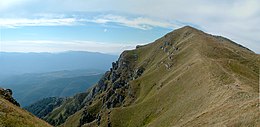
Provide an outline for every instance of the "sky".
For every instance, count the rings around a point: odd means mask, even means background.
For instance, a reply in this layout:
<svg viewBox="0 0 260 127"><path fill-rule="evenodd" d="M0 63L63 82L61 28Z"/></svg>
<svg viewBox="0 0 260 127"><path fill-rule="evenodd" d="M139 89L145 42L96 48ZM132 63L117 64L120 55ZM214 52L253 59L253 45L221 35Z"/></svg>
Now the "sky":
<svg viewBox="0 0 260 127"><path fill-rule="evenodd" d="M223 36L247 47L257 53L260 53L260 0L220 0L216 1L210 0L171 0L0 0L0 22L1 26L0 33L0 51L9 52L51 52L74 51L84 51L99 52L113 54L118 54L124 50L133 48L137 45L150 43L171 31L187 25L200 29L208 33Z"/></svg>

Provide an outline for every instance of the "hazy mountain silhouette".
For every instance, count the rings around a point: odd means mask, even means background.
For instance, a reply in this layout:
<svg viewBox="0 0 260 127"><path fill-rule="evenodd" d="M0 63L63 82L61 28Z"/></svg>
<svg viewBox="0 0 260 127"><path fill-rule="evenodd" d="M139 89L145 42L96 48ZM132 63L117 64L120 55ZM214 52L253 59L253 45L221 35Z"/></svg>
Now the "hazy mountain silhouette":
<svg viewBox="0 0 260 127"><path fill-rule="evenodd" d="M8 75L14 75L26 73L38 73L55 71L66 70L86 69L90 69L107 70L110 66L111 62L116 60L118 56L114 55L105 54L92 52L76 51L66 51L68 52L54 53L27 53L5 52L0 52L0 80L4 78Z"/></svg>

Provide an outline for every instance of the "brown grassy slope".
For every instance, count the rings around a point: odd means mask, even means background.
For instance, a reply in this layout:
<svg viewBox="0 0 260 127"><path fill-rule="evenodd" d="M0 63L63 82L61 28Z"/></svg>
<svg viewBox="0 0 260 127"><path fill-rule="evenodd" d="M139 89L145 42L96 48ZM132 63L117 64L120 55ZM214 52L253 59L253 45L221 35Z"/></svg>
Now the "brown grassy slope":
<svg viewBox="0 0 260 127"><path fill-rule="evenodd" d="M134 91L136 98L134 102L129 105L111 109L110 115L106 111L102 111L101 126L107 126L108 115L112 126L121 127L128 126L128 127L151 126L151 127L184 126L260 126L259 116L260 118L258 97L259 89L259 67L260 63L258 55L249 50L221 37L212 36L190 27L185 27L174 31L155 41L155 42L131 51L126 51L127 56L134 54L138 54L138 60L134 63L136 67L145 66L145 71L142 76L130 82L131 89ZM78 122L77 114L81 114L81 110L75 115L70 116L64 125L71 125ZM95 121L84 126L96 126ZM97 103L100 99L95 99ZM165 45L165 42L170 43Z"/></svg>
<svg viewBox="0 0 260 127"><path fill-rule="evenodd" d="M24 110L19 107L18 107L6 100L0 97L0 127L51 127L48 123L34 116L30 113Z"/></svg>

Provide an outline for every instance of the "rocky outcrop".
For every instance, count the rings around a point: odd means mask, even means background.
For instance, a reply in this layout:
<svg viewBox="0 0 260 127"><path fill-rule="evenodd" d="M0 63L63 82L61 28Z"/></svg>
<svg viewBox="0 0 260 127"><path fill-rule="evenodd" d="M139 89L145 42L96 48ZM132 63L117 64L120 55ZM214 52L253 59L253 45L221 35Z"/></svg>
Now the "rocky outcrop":
<svg viewBox="0 0 260 127"><path fill-rule="evenodd" d="M12 91L13 90L9 89L0 88L0 97L1 97L7 100L17 106L21 106L20 105L12 96Z"/></svg>
<svg viewBox="0 0 260 127"><path fill-rule="evenodd" d="M89 123L95 120L97 118L91 114L86 110L84 110L81 116L79 125L78 126L80 127L86 123Z"/></svg>
<svg viewBox="0 0 260 127"><path fill-rule="evenodd" d="M98 99L101 99L101 109L97 112L91 114L88 110L87 108L83 112L80 121L80 126L84 124L89 123L95 120L96 120L98 125L100 122L101 116L100 118L101 111L104 111L109 109L119 107L125 104L125 98L131 93L131 89L129 86L129 82L140 77L144 72L146 67L142 66L138 67L135 63L135 62L138 58L137 54L135 53L128 53L132 51L126 51L121 54L121 55L118 60L118 61L112 63L112 68L111 66L110 71L107 71L97 84L89 91L91 91L87 98L88 102L85 107L87 107L92 104L92 102ZM108 126L111 126L111 123L108 122ZM134 100L134 96L128 96L133 98Z"/></svg>

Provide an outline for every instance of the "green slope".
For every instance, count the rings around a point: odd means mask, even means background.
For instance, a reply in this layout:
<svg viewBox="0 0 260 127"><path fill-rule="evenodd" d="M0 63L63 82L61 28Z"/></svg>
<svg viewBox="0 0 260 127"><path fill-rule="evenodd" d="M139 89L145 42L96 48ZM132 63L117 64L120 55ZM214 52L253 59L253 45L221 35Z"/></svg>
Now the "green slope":
<svg viewBox="0 0 260 127"><path fill-rule="evenodd" d="M9 101L5 99L4 99L2 95L6 95L7 94L1 91L4 89L0 88L1 89L0 92L1 93L0 98L0 126L3 127L52 127L48 123L36 117L30 113L19 107L15 105ZM13 97L8 97L11 98Z"/></svg>
<svg viewBox="0 0 260 127"><path fill-rule="evenodd" d="M259 115L260 117L258 96L259 90L259 76L260 56L242 46L222 37L210 35L188 26L187 26L170 33L150 44L143 46L138 46L137 49L123 52L119 58L118 62L114 63L110 71L106 73L96 86L91 88L83 100L85 106L79 109L64 122L61 126L89 126L136 127L147 126L155 127L182 126L260 126ZM67 103L61 106L64 110L66 106L71 105Z"/></svg>

